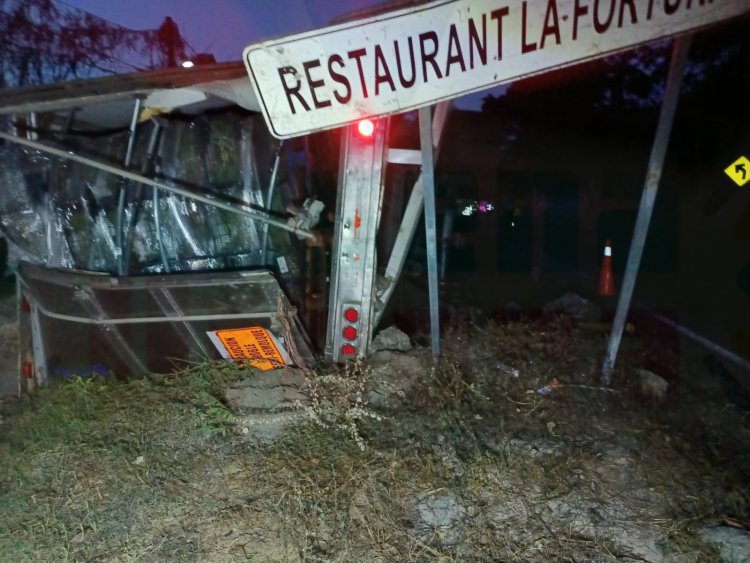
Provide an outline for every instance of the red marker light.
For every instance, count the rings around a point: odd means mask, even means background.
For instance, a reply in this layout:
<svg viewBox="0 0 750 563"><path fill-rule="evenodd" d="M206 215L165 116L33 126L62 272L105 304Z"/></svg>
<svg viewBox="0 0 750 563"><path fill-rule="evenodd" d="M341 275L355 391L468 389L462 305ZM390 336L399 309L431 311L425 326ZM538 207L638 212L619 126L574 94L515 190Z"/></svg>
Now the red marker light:
<svg viewBox="0 0 750 563"><path fill-rule="evenodd" d="M357 125L357 130L360 135L367 138L372 137L374 133L375 129L375 124L373 120L368 119L364 119L359 121Z"/></svg>
<svg viewBox="0 0 750 563"><path fill-rule="evenodd" d="M349 308L344 311L344 318L349 322L355 322L358 320L359 316L358 311L353 308Z"/></svg>
<svg viewBox="0 0 750 563"><path fill-rule="evenodd" d="M342 347L341 352L341 354L345 356L349 355L353 355L357 352L354 346L350 344L346 344Z"/></svg>
<svg viewBox="0 0 750 563"><path fill-rule="evenodd" d="M357 335L357 331L355 327L348 326L343 329L343 334L344 338L348 340L352 340L356 339Z"/></svg>

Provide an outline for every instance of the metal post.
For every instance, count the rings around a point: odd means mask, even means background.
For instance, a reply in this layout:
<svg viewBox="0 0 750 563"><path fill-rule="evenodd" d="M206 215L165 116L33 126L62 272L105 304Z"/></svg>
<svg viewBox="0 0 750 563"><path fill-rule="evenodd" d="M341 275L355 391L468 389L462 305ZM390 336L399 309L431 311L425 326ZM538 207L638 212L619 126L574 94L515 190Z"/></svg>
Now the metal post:
<svg viewBox="0 0 750 563"><path fill-rule="evenodd" d="M265 207L270 210L272 206L272 202L277 175L281 157L281 153L283 145L283 141L280 140L276 153L270 179L265 203ZM261 263L264 267L266 264L268 237L268 225L267 223L263 226L262 239L262 248Z"/></svg>
<svg viewBox="0 0 750 563"><path fill-rule="evenodd" d="M361 136L353 125L342 129L342 144L331 267L329 309L325 354L336 362L366 357L373 333L374 321L375 284L377 265L376 238L383 197L389 119L384 119L377 122L373 136ZM355 309L355 319L348 320L345 315L347 309ZM355 329L355 333L347 337L344 330L348 327Z"/></svg>
<svg viewBox="0 0 750 563"><path fill-rule="evenodd" d="M128 275L130 270L130 258L135 238L135 229L140 217L140 212L143 204L141 196L143 189L142 184L138 184L135 189L133 200L134 206L125 235L125 240L121 255L122 259L120 263L121 267L119 273L121 275ZM141 173L145 176L152 176L154 172L154 162L158 144L160 140L162 128L162 120L156 118L152 118L153 126L146 154L146 158L141 167ZM158 205L158 196L153 202ZM159 188L153 187L154 194ZM157 238L159 235L159 231L157 231Z"/></svg>
<svg viewBox="0 0 750 563"><path fill-rule="evenodd" d="M38 386L46 386L49 381L49 377L46 353L44 342L44 336L42 333L39 308L35 302L31 301L30 306L31 333L34 364L35 384Z"/></svg>
<svg viewBox="0 0 750 563"><path fill-rule="evenodd" d="M422 173L424 192L424 208L428 274L431 337L432 355L435 360L440 354L439 301L438 288L438 283L436 211L434 183L434 152L432 132L431 107L419 109L420 142L422 157Z"/></svg>
<svg viewBox="0 0 750 563"><path fill-rule="evenodd" d="M691 35L675 39L667 81L643 190L629 253L625 272L607 352L602 369L601 380L604 385L609 385L614 367L637 276L657 193L678 100L683 73L687 58Z"/></svg>
<svg viewBox="0 0 750 563"><path fill-rule="evenodd" d="M164 273L170 273L171 269L169 263L169 259L163 236L161 220L160 205L160 194L158 188L153 188L153 214L155 233L157 240L159 251Z"/></svg>
<svg viewBox="0 0 750 563"><path fill-rule="evenodd" d="M127 189L126 180L121 177L118 198L118 204L116 224L116 245L118 268L118 272L121 276L125 274L124 255L124 227L125 209L127 201ZM141 99L137 98L135 102L129 132L128 142L124 162L124 169L130 168L134 147L139 117L141 112Z"/></svg>

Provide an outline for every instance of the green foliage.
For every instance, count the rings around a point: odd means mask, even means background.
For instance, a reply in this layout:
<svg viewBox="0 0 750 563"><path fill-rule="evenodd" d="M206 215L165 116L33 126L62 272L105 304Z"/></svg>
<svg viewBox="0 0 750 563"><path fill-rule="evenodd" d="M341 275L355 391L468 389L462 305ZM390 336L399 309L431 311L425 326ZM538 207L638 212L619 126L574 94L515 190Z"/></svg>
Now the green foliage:
<svg viewBox="0 0 750 563"><path fill-rule="evenodd" d="M207 404L194 407L192 411L197 421L197 425L204 433L213 434L226 435L235 419L236 418L226 406L214 399Z"/></svg>

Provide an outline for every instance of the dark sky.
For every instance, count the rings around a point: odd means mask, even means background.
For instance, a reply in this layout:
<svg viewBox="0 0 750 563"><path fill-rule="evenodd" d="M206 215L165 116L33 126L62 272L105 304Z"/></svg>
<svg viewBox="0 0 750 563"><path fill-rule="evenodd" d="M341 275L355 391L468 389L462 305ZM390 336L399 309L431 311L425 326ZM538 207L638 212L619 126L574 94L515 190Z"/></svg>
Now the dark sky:
<svg viewBox="0 0 750 563"><path fill-rule="evenodd" d="M133 29L153 29L159 27L166 16L171 16L178 25L183 35L197 52L211 52L219 61L240 60L244 47L255 42L326 26L336 17L361 8L381 3L377 0L220 0L215 1L199 0L66 0L61 3L80 8L117 24Z"/></svg>

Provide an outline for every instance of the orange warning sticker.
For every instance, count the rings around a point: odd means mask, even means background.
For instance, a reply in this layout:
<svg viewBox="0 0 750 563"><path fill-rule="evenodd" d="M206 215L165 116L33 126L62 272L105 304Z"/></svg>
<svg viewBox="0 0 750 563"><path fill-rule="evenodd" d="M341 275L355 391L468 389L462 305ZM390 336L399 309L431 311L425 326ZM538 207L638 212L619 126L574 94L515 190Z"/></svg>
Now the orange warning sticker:
<svg viewBox="0 0 750 563"><path fill-rule="evenodd" d="M274 338L267 330L261 327L249 327L236 329L218 330L214 333L227 352L228 357L235 359L248 359L251 366L264 371L286 366L285 359Z"/></svg>

